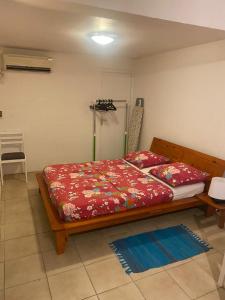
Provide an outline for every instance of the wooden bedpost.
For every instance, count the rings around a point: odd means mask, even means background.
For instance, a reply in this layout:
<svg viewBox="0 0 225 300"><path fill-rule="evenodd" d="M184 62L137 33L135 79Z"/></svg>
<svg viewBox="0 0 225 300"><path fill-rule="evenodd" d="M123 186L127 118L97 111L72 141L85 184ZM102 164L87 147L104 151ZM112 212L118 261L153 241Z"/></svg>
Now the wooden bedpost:
<svg viewBox="0 0 225 300"><path fill-rule="evenodd" d="M60 230L62 231L55 231L54 234L55 232L56 246L56 250L57 254L63 254L65 250L65 248L68 238L67 234L65 230Z"/></svg>

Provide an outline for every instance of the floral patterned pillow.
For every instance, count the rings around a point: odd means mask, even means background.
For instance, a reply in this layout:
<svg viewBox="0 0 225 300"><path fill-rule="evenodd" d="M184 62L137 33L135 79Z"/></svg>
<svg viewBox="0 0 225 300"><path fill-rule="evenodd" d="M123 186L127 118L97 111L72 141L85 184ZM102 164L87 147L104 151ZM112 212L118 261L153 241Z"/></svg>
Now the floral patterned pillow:
<svg viewBox="0 0 225 300"><path fill-rule="evenodd" d="M159 166L152 169L148 172L156 177L165 182L173 187L177 187L178 186L191 184L205 181L209 178L209 174L205 172L199 170L191 166L184 163L183 163L175 162L177 163L172 163L167 165Z"/></svg>
<svg viewBox="0 0 225 300"><path fill-rule="evenodd" d="M141 169L144 168L150 167L152 166L164 164L169 162L169 159L165 157L154 153L149 151L138 151L136 152L129 152L125 158L126 162L127 161Z"/></svg>

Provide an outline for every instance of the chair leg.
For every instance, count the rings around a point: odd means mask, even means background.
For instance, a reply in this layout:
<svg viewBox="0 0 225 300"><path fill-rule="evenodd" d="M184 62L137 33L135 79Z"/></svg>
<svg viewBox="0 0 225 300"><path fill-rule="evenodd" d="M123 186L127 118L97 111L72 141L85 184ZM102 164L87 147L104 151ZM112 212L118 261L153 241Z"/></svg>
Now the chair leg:
<svg viewBox="0 0 225 300"><path fill-rule="evenodd" d="M225 276L225 252L224 254L223 262L222 264L219 277L218 284L219 287L223 287L224 286Z"/></svg>
<svg viewBox="0 0 225 300"><path fill-rule="evenodd" d="M26 160L24 163L24 170L26 182L28 182L27 169Z"/></svg>
<svg viewBox="0 0 225 300"><path fill-rule="evenodd" d="M2 186L4 182L3 181L3 168L1 163L0 165L0 172L1 182Z"/></svg>

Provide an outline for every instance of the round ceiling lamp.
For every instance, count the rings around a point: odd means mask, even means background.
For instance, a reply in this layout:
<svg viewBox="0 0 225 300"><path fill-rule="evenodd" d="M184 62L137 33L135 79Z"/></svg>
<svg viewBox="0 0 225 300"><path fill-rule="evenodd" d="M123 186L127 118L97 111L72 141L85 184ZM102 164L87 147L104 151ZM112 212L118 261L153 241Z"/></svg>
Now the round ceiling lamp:
<svg viewBox="0 0 225 300"><path fill-rule="evenodd" d="M106 45L110 44L115 41L115 35L107 33L100 32L98 33L91 33L90 36L92 40L96 43L100 45Z"/></svg>

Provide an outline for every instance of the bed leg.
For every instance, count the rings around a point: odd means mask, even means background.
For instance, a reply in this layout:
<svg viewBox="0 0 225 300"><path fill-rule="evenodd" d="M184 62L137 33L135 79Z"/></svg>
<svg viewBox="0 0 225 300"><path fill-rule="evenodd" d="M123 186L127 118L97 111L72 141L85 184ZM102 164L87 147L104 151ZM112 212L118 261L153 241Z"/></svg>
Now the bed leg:
<svg viewBox="0 0 225 300"><path fill-rule="evenodd" d="M220 211L220 212L218 224L219 228L222 228L220 229L224 228L225 218L225 211L223 210Z"/></svg>
<svg viewBox="0 0 225 300"><path fill-rule="evenodd" d="M209 205L208 206L206 211L206 215L205 213L206 217L210 217L214 215L215 211L215 208Z"/></svg>
<svg viewBox="0 0 225 300"><path fill-rule="evenodd" d="M66 242L67 244L67 239L68 239L66 231L57 231L55 232L56 246L56 250L57 254L63 254L65 250Z"/></svg>

